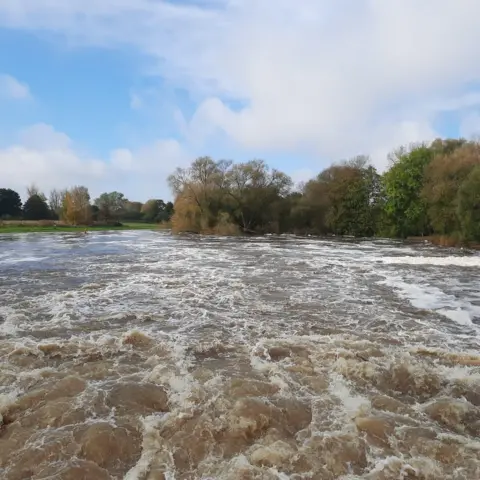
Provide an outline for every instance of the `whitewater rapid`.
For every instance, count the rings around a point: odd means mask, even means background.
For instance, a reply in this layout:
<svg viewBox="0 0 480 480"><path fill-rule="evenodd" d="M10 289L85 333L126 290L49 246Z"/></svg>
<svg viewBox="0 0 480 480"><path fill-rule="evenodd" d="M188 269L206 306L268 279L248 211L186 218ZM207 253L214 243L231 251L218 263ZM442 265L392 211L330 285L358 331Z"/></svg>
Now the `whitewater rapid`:
<svg viewBox="0 0 480 480"><path fill-rule="evenodd" d="M120 232L76 234L38 234L0 235L0 479L118 479L137 480L177 479L431 479L478 480L480 469L480 256L472 252L382 240L353 241L286 236L257 238L176 237L164 232Z"/></svg>

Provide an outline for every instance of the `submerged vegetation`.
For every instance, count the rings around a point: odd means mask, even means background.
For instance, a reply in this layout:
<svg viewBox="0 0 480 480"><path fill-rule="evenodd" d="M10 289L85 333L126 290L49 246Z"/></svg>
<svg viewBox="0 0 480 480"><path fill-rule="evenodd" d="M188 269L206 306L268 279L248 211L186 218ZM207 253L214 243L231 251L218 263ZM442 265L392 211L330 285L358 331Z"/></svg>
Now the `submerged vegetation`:
<svg viewBox="0 0 480 480"><path fill-rule="evenodd" d="M269 233L330 234L360 237L375 236L407 238L428 236L442 238L445 243L464 243L480 241L480 142L461 139L438 139L432 142L401 147L389 155L390 166L382 175L372 166L368 157L360 156L333 164L308 182L295 187L291 178L260 160L239 163L202 157L195 160L189 168L178 168L169 178L169 184L175 196L174 211L171 221L173 232L190 232L212 234Z"/></svg>

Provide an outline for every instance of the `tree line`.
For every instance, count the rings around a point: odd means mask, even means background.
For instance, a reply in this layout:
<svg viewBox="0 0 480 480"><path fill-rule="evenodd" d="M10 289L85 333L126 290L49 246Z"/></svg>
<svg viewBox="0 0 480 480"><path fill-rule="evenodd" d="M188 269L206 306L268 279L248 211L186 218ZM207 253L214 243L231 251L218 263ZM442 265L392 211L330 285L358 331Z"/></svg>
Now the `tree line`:
<svg viewBox="0 0 480 480"><path fill-rule="evenodd" d="M48 199L34 184L27 188L27 199L23 205L19 193L9 188L0 188L0 219L9 220L21 219L30 220L61 220L72 225L88 225L98 222L109 224L114 224L122 221L156 223L168 222L173 214L173 202L165 202L160 199L151 199L144 203L129 200L121 193L116 191L103 193L92 202L87 186L75 186L71 188L62 190L54 189L50 191Z"/></svg>
<svg viewBox="0 0 480 480"><path fill-rule="evenodd" d="M173 231L217 234L254 233L291 233L324 235L329 234L363 237L375 236L400 238L439 235L464 242L480 241L480 142L461 139L437 139L432 142L416 144L398 148L389 155L389 168L381 175L365 155L334 163L307 182L295 187L291 178L277 169L271 169L263 160L254 160L243 163L200 157L187 168L179 168L167 179L175 196L174 213L171 220Z"/></svg>

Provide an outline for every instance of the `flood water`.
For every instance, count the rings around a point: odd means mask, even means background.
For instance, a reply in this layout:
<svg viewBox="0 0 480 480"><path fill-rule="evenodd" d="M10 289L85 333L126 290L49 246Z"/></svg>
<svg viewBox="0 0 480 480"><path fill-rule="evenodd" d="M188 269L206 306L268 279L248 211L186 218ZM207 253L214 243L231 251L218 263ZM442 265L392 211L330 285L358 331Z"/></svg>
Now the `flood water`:
<svg viewBox="0 0 480 480"><path fill-rule="evenodd" d="M262 479L479 480L480 474L480 255L462 251L384 241L346 241L275 237L239 239L170 236L167 232L139 232L2 235L0 239L0 476L4 480L35 479L63 480Z"/></svg>

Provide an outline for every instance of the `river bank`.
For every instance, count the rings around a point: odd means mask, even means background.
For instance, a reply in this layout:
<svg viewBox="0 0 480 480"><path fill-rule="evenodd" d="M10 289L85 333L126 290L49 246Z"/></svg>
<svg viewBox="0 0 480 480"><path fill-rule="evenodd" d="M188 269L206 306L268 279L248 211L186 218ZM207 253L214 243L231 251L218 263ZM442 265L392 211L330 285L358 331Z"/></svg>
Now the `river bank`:
<svg viewBox="0 0 480 480"><path fill-rule="evenodd" d="M119 225L106 224L102 224L87 226L74 226L59 222L55 223L50 221L5 221L0 223L0 234L4 233L8 234L17 233L28 233L41 232L39 233L70 232L99 231L136 230L152 230L164 228L162 225L154 223L123 223Z"/></svg>

